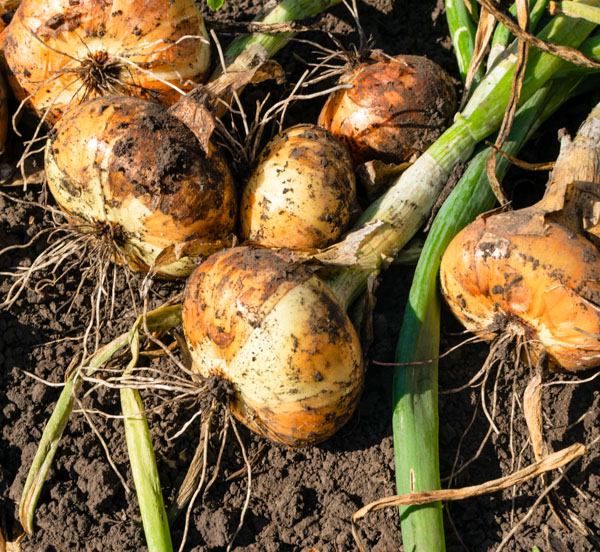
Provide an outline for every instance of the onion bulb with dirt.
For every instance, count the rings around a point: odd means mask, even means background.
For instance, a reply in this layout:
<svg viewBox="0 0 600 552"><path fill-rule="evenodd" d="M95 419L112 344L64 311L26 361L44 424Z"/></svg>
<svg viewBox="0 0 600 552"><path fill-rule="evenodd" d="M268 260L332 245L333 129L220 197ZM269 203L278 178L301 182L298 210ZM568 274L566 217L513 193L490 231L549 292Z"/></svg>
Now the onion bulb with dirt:
<svg viewBox="0 0 600 552"><path fill-rule="evenodd" d="M467 329L490 341L506 335L516 337L534 362L545 352L555 370L578 371L600 366L600 260L597 198L600 179L597 160L600 153L600 108L587 120L573 141L567 136L563 137L560 152L544 197L536 204L527 208L480 217L457 235L444 253L441 264L441 280L442 292L454 313Z"/></svg>
<svg viewBox="0 0 600 552"><path fill-rule="evenodd" d="M191 240L210 242L227 238L234 230L237 212L234 184L229 170L218 150L209 143L207 154L202 150L194 133L160 104L139 98L107 96L91 100L69 111L53 129L47 143L45 161L49 189L59 205L66 213L106 237L118 250L121 257L134 269L146 271L165 248ZM194 258L184 256L159 268L158 274L167 277L185 277L194 269Z"/></svg>
<svg viewBox="0 0 600 552"><path fill-rule="evenodd" d="M329 437L347 421L355 409L363 386L363 365L359 340L352 324L336 298L316 275L302 264L291 264L273 250L236 247L212 255L193 272L186 284L182 309L183 327L192 358L193 370L206 378L214 376L229 381L232 387L230 407L234 415L253 431L274 441L289 446L302 446L317 443Z"/></svg>
<svg viewBox="0 0 600 552"><path fill-rule="evenodd" d="M352 161L346 147L336 138L324 129L308 124L300 124L285 130L270 141L261 153L243 192L240 209L241 234L246 239L268 247L283 247L304 249L325 247L336 241L347 227L357 209L356 188Z"/></svg>
<svg viewBox="0 0 600 552"><path fill-rule="evenodd" d="M345 142L357 164L375 160L391 163L400 163L406 160L414 153L421 153L439 137L449 124L456 109L456 93L450 77L439 65L422 56L404 55L395 57L384 57L357 65L342 76L339 83L352 86L337 90L328 98L319 115L318 124L331 132Z"/></svg>
<svg viewBox="0 0 600 552"><path fill-rule="evenodd" d="M6 30L4 51L9 71L9 82L16 96L53 125L70 106L100 95L123 94L151 98L169 104L177 100L179 96L205 77L210 67L210 47L201 13L193 0L113 0L109 2L57 0L23 0Z"/></svg>

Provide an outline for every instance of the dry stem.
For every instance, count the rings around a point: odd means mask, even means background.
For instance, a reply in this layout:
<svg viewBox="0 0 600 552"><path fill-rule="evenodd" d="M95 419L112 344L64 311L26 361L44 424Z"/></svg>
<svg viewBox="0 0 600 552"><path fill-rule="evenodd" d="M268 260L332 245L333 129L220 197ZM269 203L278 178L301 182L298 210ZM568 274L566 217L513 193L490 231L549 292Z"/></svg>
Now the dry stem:
<svg viewBox="0 0 600 552"><path fill-rule="evenodd" d="M432 491L418 492L392 496L377 500L363 507L353 514L351 519L353 535L360 550L364 552L365 548L358 533L357 521L364 517L371 512L390 507L422 505L440 501L458 500L499 491L523 483L548 471L560 468L588 452L584 444L576 443L559 451L549 455L525 468L507 476L477 485L456 489L445 489ZM556 480L552 486L556 485Z"/></svg>

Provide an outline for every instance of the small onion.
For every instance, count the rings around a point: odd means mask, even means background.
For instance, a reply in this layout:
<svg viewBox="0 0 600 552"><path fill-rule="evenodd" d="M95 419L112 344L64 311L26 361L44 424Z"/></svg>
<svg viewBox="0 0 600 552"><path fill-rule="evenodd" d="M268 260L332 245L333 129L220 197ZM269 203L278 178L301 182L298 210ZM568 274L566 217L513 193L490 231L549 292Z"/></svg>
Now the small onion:
<svg viewBox="0 0 600 552"><path fill-rule="evenodd" d="M374 62L363 63L355 67L340 79L340 84L351 84L352 88L338 90L329 97L319 116L318 123L345 142L357 164L372 160L399 163L409 158L411 154L423 151L439 137L450 121L456 106L456 94L450 78L440 66L424 57L405 55Z"/></svg>
<svg viewBox="0 0 600 552"><path fill-rule="evenodd" d="M241 231L243 238L271 247L308 248L320 248L335 242L347 227L357 204L354 172L352 161L345 146L327 131L313 125L302 124L290 128L275 137L263 150L243 192L240 209Z"/></svg>
<svg viewBox="0 0 600 552"><path fill-rule="evenodd" d="M202 16L193 0L117 0L107 3L90 0L23 0L7 28L4 50L9 70L9 83L19 100L25 100L40 115L45 114L50 123L55 123L69 106L99 95L124 93L157 99L165 103L173 103L180 95L169 83L187 92L192 86L192 81L200 82L207 73L210 63L210 49Z"/></svg>
<svg viewBox="0 0 600 552"><path fill-rule="evenodd" d="M359 341L353 326L340 304L321 280L303 265L291 265L271 250L238 247L222 251L211 256L194 271L186 283L182 314L184 331L193 361L193 370L207 378L214 376L231 382L233 390L230 406L234 415L252 430L276 442L291 446L301 446L319 442L330 436L349 419L357 404L363 385L363 366Z"/></svg>
<svg viewBox="0 0 600 552"><path fill-rule="evenodd" d="M441 268L441 284L443 293L453 312L467 329L487 339L491 339L507 332L522 338L534 360L543 351L547 352L552 363L570 372L600 366L600 254L595 246L582 235L572 231L556 221L546 220L543 231L531 230L531 224L540 214L531 208L480 218L460 232L449 245L442 259Z"/></svg>
<svg viewBox="0 0 600 552"><path fill-rule="evenodd" d="M202 150L193 132L158 103L138 98L108 96L91 100L69 111L54 128L47 143L45 160L49 188L57 202L66 212L94 225L107 228L133 268L146 270L165 247L192 239L209 242L227 237L234 229L236 217L236 200L232 177L221 155L212 145L207 156ZM185 257L160 269L162 276L178 277L187 276L195 266L192 259Z"/></svg>

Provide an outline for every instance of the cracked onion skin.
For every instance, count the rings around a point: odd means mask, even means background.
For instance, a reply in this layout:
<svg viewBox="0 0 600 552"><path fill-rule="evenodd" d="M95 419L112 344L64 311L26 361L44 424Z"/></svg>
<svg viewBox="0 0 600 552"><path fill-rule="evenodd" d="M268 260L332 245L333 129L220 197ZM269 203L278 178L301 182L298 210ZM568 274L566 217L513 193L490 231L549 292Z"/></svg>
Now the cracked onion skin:
<svg viewBox="0 0 600 552"><path fill-rule="evenodd" d="M357 207L356 186L352 160L346 148L341 141L325 130L310 124L300 124L285 130L270 141L261 153L244 189L240 207L241 235L246 239L266 247L309 248L321 248L334 243L348 226Z"/></svg>
<svg viewBox="0 0 600 552"><path fill-rule="evenodd" d="M194 239L210 242L226 238L233 232L237 214L234 184L229 170L217 149L211 146L208 155L204 153L192 131L159 104L138 97L109 97L95 98L70 110L53 129L47 143L45 161L49 190L63 210L97 226L109 228L116 244L126 256L132 268L145 272L161 251L171 245ZM194 269L195 261L188 257L162 267L157 274L167 277L185 277Z"/></svg>
<svg viewBox="0 0 600 552"><path fill-rule="evenodd" d="M233 414L250 429L275 442L294 447L318 443L329 437L347 421L355 409L363 386L363 365L359 340L350 320L332 293L314 273L300 263L292 265L271 250L236 247L212 255L193 272L186 284L182 312L184 331L193 361L193 370L205 377L217 376L231 382L234 392L230 404Z"/></svg>
<svg viewBox="0 0 600 552"><path fill-rule="evenodd" d="M489 340L504 331L522 336L534 360L545 350L554 368L573 372L600 366L600 255L596 246L583 236L550 219L546 220L543 232L531 231L531 224L538 212L529 208L479 218L460 232L450 244L442 258L440 275L442 292L453 312L467 329Z"/></svg>
<svg viewBox="0 0 600 552"><path fill-rule="evenodd" d="M353 88L336 90L328 99L319 114L318 123L343 141L348 147L356 164L377 160L390 163L400 163L406 160L414 153L421 153L440 136L451 120L456 108L456 92L448 74L436 63L422 56L403 55L397 57L363 63L353 68L340 79L340 84L351 84Z"/></svg>
<svg viewBox="0 0 600 552"><path fill-rule="evenodd" d="M68 107L99 95L123 93L151 98L169 105L181 96L168 82L187 92L195 82L202 82L210 68L210 48L202 15L193 0L23 0L6 30L4 51L9 70L9 83L18 99L23 100L41 116L48 109L46 120L53 124L59 119ZM106 81L112 79L114 87L105 91ZM182 38L189 35L203 38ZM157 77L168 83L160 82Z"/></svg>

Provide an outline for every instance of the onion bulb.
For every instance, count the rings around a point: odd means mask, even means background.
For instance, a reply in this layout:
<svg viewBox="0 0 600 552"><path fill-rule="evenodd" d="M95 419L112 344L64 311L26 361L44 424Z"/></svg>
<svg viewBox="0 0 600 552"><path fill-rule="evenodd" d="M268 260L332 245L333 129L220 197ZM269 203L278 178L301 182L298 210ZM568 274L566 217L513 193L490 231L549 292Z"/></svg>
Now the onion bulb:
<svg viewBox="0 0 600 552"><path fill-rule="evenodd" d="M441 271L442 291L453 312L467 329L489 339L501 333L509 332L522 337L534 359L545 349L553 363L569 371L582 370L600 365L600 255L597 248L583 237L552 221L547 222L544 233L533 233L525 231L533 212L526 210L520 210L477 220L456 236L442 258Z"/></svg>
<svg viewBox="0 0 600 552"><path fill-rule="evenodd" d="M340 79L340 84L349 84L353 87L336 90L328 99L319 116L318 123L345 142L357 164L373 160L395 163L405 162L414 152L422 152L438 138L451 120L456 108L456 94L449 75L437 64L422 56L404 55L378 61L363 63L353 68Z"/></svg>
<svg viewBox="0 0 600 552"><path fill-rule="evenodd" d="M193 370L207 378L214 376L229 381L234 389L230 404L233 414L253 431L276 442L291 446L301 446L319 442L330 436L349 419L357 404L363 386L363 366L359 340L352 324L333 294L315 274L303 265L292 265L271 250L238 247L221 251L211 256L198 267L187 280L182 309L183 326L193 363Z"/></svg>
<svg viewBox="0 0 600 552"><path fill-rule="evenodd" d="M208 154L204 153L192 131L159 104L138 98L107 96L88 101L70 110L53 129L46 145L45 162L49 189L59 205L67 212L111 235L115 244L133 268L146 271L162 250L171 245L194 239L210 242L225 238L234 230L236 215L236 200L232 177L220 153L210 144ZM183 278L195 267L193 259L184 257L160 269L159 275Z"/></svg>
<svg viewBox="0 0 600 552"><path fill-rule="evenodd" d="M311 248L321 248L335 242L347 227L357 206L355 180L352 161L346 147L327 131L314 125L302 124L287 129L269 142L262 152L243 192L240 209L241 234L244 238L268 247Z"/></svg>
<svg viewBox="0 0 600 552"><path fill-rule="evenodd" d="M598 247L600 231L597 203L600 174L598 167L600 148L600 105L594 117L588 119L572 142L568 136L563 137L561 149L544 196L538 203L524 209L481 217L457 234L443 255L440 272L442 292L454 313L467 329L489 340L508 333L520 339L534 362L545 351L553 368L569 371L578 371L600 366L600 251Z"/></svg>
<svg viewBox="0 0 600 552"><path fill-rule="evenodd" d="M112 0L107 3L90 0L23 0L7 28L4 50L9 70L9 83L19 100L27 100L27 104L51 123L56 122L69 106L99 95L124 94L152 98L168 104L173 103L181 95L176 89L187 91L208 73L210 62L210 48L202 16L193 0Z"/></svg>

